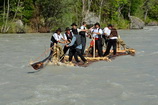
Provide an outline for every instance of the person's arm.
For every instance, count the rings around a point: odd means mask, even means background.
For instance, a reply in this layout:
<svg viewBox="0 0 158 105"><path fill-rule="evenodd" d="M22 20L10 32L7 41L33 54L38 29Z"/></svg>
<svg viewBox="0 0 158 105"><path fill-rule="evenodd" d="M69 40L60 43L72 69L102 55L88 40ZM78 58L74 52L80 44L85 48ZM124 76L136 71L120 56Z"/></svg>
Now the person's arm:
<svg viewBox="0 0 158 105"><path fill-rule="evenodd" d="M74 35L74 34L71 29L70 31L72 34L73 37Z"/></svg>
<svg viewBox="0 0 158 105"><path fill-rule="evenodd" d="M104 30L104 34L105 36L109 36L108 31L108 30L105 26Z"/></svg>
<svg viewBox="0 0 158 105"><path fill-rule="evenodd" d="M99 32L92 32L95 34L100 35L98 34L103 34L103 33L102 29L99 29Z"/></svg>
<svg viewBox="0 0 158 105"><path fill-rule="evenodd" d="M64 41L66 41L68 40L62 37L61 39Z"/></svg>
<svg viewBox="0 0 158 105"><path fill-rule="evenodd" d="M72 39L71 43L65 46L68 47L73 46L76 40L76 39L75 35Z"/></svg>
<svg viewBox="0 0 158 105"><path fill-rule="evenodd" d="M53 35L53 36L56 41L60 40L58 38L58 36L55 32Z"/></svg>
<svg viewBox="0 0 158 105"><path fill-rule="evenodd" d="M96 38L95 37L97 34L94 33L94 30L92 26L90 29L92 34L92 38Z"/></svg>
<svg viewBox="0 0 158 105"><path fill-rule="evenodd" d="M61 39L65 41L65 43L69 43L68 39L67 38L66 34L63 35L65 36Z"/></svg>
<svg viewBox="0 0 158 105"><path fill-rule="evenodd" d="M79 31L85 31L85 32L89 30L85 28L87 27L81 26Z"/></svg>
<svg viewBox="0 0 158 105"><path fill-rule="evenodd" d="M94 26L93 26L88 30L91 30L91 32L94 28Z"/></svg>
<svg viewBox="0 0 158 105"><path fill-rule="evenodd" d="M65 33L64 35L64 39L67 40L67 37Z"/></svg>
<svg viewBox="0 0 158 105"><path fill-rule="evenodd" d="M60 40L57 42L65 44L67 42L63 41L60 41Z"/></svg>
<svg viewBox="0 0 158 105"><path fill-rule="evenodd" d="M87 30L88 29L84 30L86 29L77 29L78 32L83 31L85 31L86 33Z"/></svg>
<svg viewBox="0 0 158 105"><path fill-rule="evenodd" d="M58 36L59 35L55 34L53 35L55 40L60 43L63 43L64 45L65 41L60 41L59 37L61 37L61 39L63 39L62 35Z"/></svg>

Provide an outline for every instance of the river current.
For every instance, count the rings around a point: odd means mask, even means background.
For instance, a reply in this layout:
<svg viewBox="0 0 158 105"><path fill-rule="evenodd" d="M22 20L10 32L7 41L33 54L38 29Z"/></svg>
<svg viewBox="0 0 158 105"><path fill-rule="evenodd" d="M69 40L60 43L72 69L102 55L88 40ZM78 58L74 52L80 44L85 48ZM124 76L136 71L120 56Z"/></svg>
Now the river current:
<svg viewBox="0 0 158 105"><path fill-rule="evenodd" d="M134 56L127 55L118 57L110 62L102 61L94 63L85 68L81 67L56 66L50 65L46 66L45 68L39 71L35 71L29 66L29 62L36 59L36 58L41 57L37 60L41 60L49 54L44 54L44 56L40 57L41 54L49 48L51 33L45 34L31 34L33 33L25 34L0 34L0 105L158 105L158 27L152 26L154 27L146 27L141 30L119 30L119 34L128 46L136 50L136 55ZM87 39L88 43L91 40Z"/></svg>

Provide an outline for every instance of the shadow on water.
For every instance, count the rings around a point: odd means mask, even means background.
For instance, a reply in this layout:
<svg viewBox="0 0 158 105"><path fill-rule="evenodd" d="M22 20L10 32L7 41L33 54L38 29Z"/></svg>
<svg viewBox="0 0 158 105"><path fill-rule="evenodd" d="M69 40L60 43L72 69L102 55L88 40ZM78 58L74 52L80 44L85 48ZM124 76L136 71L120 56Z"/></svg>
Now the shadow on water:
<svg viewBox="0 0 158 105"><path fill-rule="evenodd" d="M30 72L26 72L29 74L37 73L37 72L41 71L41 69L39 70L34 71Z"/></svg>
<svg viewBox="0 0 158 105"><path fill-rule="evenodd" d="M31 74L40 72L42 69L42 68L38 69L32 69L35 71L27 72L27 74ZM30 67L32 67L31 65Z"/></svg>

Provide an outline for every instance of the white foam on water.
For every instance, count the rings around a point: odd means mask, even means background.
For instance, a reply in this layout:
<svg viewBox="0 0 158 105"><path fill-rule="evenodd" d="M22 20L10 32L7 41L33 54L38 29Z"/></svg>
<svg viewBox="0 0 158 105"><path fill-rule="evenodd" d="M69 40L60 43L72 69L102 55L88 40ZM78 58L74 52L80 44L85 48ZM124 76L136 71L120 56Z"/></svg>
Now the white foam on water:
<svg viewBox="0 0 158 105"><path fill-rule="evenodd" d="M118 83L112 82L109 80L107 80L107 84L112 85L110 86L115 87L124 88L123 85L122 85Z"/></svg>
<svg viewBox="0 0 158 105"><path fill-rule="evenodd" d="M137 54L136 55L140 56L144 56L145 55L145 51L139 51L135 53Z"/></svg>
<svg viewBox="0 0 158 105"><path fill-rule="evenodd" d="M158 51L156 51L149 54L150 55L158 55Z"/></svg>
<svg viewBox="0 0 158 105"><path fill-rule="evenodd" d="M0 87L2 85L6 85L10 83L11 82L0 82Z"/></svg>
<svg viewBox="0 0 158 105"><path fill-rule="evenodd" d="M155 98L158 99L158 95L146 95L146 97L153 99Z"/></svg>

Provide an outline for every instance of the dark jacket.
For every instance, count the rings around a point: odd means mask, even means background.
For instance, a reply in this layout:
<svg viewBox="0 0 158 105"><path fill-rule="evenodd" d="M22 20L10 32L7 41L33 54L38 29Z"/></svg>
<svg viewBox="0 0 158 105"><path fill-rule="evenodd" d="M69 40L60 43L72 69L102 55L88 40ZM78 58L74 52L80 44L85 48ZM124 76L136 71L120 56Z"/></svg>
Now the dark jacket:
<svg viewBox="0 0 158 105"><path fill-rule="evenodd" d="M111 34L109 34L113 37L118 37L118 34L116 29L114 28L111 29Z"/></svg>

